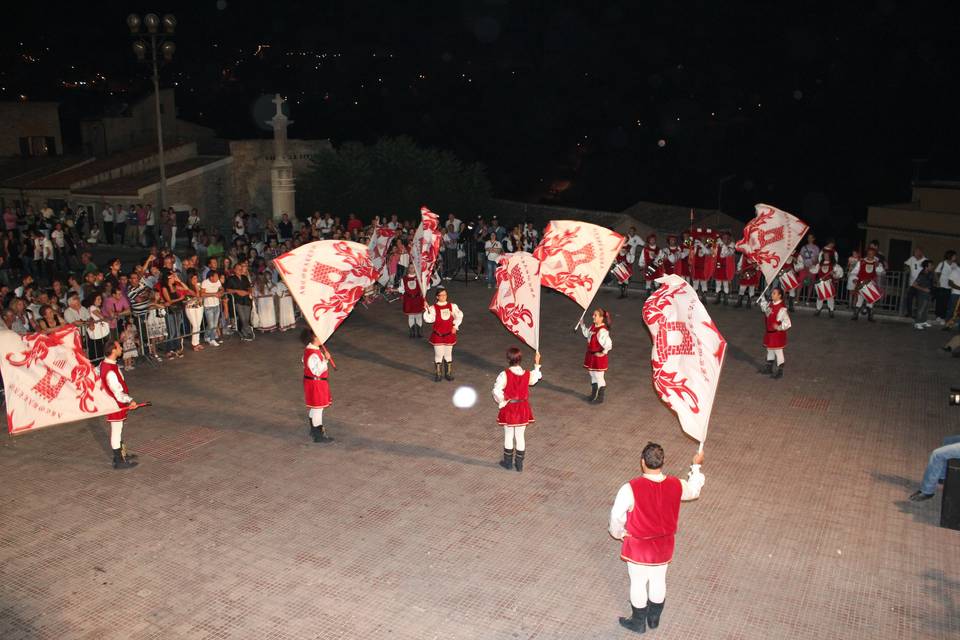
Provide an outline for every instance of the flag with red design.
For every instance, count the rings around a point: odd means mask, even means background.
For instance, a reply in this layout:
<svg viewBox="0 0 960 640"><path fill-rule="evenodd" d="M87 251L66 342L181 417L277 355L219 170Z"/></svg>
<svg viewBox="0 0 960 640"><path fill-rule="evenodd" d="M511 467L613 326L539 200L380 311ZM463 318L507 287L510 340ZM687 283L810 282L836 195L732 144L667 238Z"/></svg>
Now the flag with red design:
<svg viewBox="0 0 960 640"><path fill-rule="evenodd" d="M529 252L517 252L504 255L500 257L495 273L497 289L488 307L500 320L506 329L515 335L537 352L539 348L540 308L540 262Z"/></svg>
<svg viewBox="0 0 960 640"><path fill-rule="evenodd" d="M4 384L8 432L15 435L44 427L76 421L116 412L119 405L102 387L98 371L87 358L77 326L67 325L49 334L34 333L22 336L8 330L0 330L0 367Z"/></svg>
<svg viewBox="0 0 960 640"><path fill-rule="evenodd" d="M540 242L533 252L534 257L541 262L541 280L542 284L568 296L584 309L588 308L607 274L625 239L622 235L601 226L579 221L560 220L549 223Z"/></svg>
<svg viewBox="0 0 960 640"><path fill-rule="evenodd" d="M807 224L791 214L766 204L755 204L756 217L744 226L743 237L736 245L736 249L750 258L759 265L768 285L772 283L777 274L787 262L790 255L803 238L809 228Z"/></svg>
<svg viewBox="0 0 960 640"><path fill-rule="evenodd" d="M643 307L643 319L654 341L651 356L653 386L659 397L677 414L682 428L688 435L702 443L706 435L726 350L726 342L693 289L683 278L674 274L656 279L662 285L648 298Z"/></svg>
<svg viewBox="0 0 960 640"><path fill-rule="evenodd" d="M387 227L378 226L374 229L368 246L368 250L372 266L381 274L379 281L382 285L386 286L389 282L389 273L386 264L390 249L396 236L396 231Z"/></svg>
<svg viewBox="0 0 960 640"><path fill-rule="evenodd" d="M421 207L421 222L414 235L411 250L411 260L413 264L421 286L421 291L427 292L432 283L432 277L440 252L442 241L442 233L440 229L438 215L432 212L426 207Z"/></svg>
<svg viewBox="0 0 960 640"><path fill-rule="evenodd" d="M369 287L379 278L379 272L371 263L367 246L354 242L338 240L326 240L306 244L276 258L274 263L296 302L316 335L324 342L346 318Z"/></svg>

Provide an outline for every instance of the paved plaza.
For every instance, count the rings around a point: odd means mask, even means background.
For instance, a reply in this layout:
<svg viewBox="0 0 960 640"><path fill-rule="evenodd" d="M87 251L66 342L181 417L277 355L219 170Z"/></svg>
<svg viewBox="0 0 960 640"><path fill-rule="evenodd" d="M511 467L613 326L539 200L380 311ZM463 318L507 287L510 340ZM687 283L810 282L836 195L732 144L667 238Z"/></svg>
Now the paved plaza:
<svg viewBox="0 0 960 640"><path fill-rule="evenodd" d="M141 366L127 376L135 399L155 405L131 415L124 437L142 464L130 471L112 471L106 425L101 418L4 440L0 453L0 636L5 640L45 638L416 639L597 639L633 637L616 622L629 612L627 574L616 543L606 532L609 509L619 485L639 473L639 451L649 439L664 444L669 473L681 473L697 448L650 389L649 337L640 319L641 299L603 290L596 301L612 311L614 345L606 404L586 405L589 379L581 367L585 341L571 331L580 309L556 294L545 294L542 318L544 379L531 393L537 424L529 429L524 473L499 468L503 440L490 390L507 347L517 344L486 308L492 292L473 282L452 284L451 297L467 314L455 352L456 382L433 383L431 347L423 340L410 340L398 302L357 309L328 344L339 368L330 376L334 403L324 417L334 445L309 443L302 394L301 346L294 332L228 343L156 368ZM878 638L960 638L960 532L939 528L939 500L910 503L929 453L945 434L960 432L960 409L947 407L947 390L960 382L960 362L938 350L946 333L913 331L909 325L795 316L783 380L760 377L761 312L708 306L730 347L705 452L706 483L699 501L684 504L661 626L646 636L665 639ZM474 385L480 402L468 411L452 408L451 396L458 385Z"/></svg>

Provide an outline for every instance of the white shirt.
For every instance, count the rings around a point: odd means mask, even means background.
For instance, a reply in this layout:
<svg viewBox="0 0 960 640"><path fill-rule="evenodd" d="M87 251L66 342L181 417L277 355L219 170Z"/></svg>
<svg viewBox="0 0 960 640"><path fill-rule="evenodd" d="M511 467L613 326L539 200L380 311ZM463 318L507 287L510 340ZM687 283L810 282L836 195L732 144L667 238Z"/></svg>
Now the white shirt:
<svg viewBox="0 0 960 640"><path fill-rule="evenodd" d="M485 243L484 247L488 261L497 262L502 254L503 250L502 244L497 241L488 241Z"/></svg>
<svg viewBox="0 0 960 640"><path fill-rule="evenodd" d="M625 527L628 512L634 508L634 497L632 488L628 482L620 487L616 496L615 501L610 513L608 530L611 536L621 540L626 532ZM700 465L692 464L687 479L680 479L682 490L681 501L693 500L699 497L702 488L705 482L705 477L700 470ZM646 473L641 476L655 482L662 482L666 477L660 470L650 473Z"/></svg>
<svg viewBox="0 0 960 640"><path fill-rule="evenodd" d="M960 263L955 263L950 266L948 278L948 282L952 280L955 285L960 285ZM956 286L951 286L951 295L960 295L960 287Z"/></svg>
<svg viewBox="0 0 960 640"><path fill-rule="evenodd" d="M103 209L102 214L102 220L105 222L113 222L115 217L113 207L108 206Z"/></svg>
<svg viewBox="0 0 960 640"><path fill-rule="evenodd" d="M453 316L453 321L454 329L458 331L463 319L463 314L459 307L455 303L450 303ZM427 323L434 323L436 319L436 310L435 305L428 305L423 312L423 320Z"/></svg>
<svg viewBox="0 0 960 640"><path fill-rule="evenodd" d="M107 373L105 378L108 387L116 399L118 403L125 404L130 404L133 400L128 394L124 392L123 388L116 372L112 370ZM103 361L112 364L116 364L116 362L106 358Z"/></svg>
<svg viewBox="0 0 960 640"><path fill-rule="evenodd" d="M940 288L949 288L949 279L951 268L951 264L944 260L938 264L935 270L935 274L937 277L937 283Z"/></svg>
<svg viewBox="0 0 960 640"><path fill-rule="evenodd" d="M63 230L58 230L54 229L51 233L52 242L56 248L61 249L65 248L65 243L64 234Z"/></svg>
<svg viewBox="0 0 960 640"><path fill-rule="evenodd" d="M912 256L905 261L905 265L910 269L910 274L909 283L911 286L915 282L917 277L922 270L922 262L926 260L926 257L922 256L919 258Z"/></svg>
<svg viewBox="0 0 960 640"><path fill-rule="evenodd" d="M328 368L326 359L323 356L319 348L313 345L308 345L307 348L314 352L309 355L307 361L307 366L311 373L316 377L321 377L326 372Z"/></svg>
<svg viewBox="0 0 960 640"><path fill-rule="evenodd" d="M71 307L67 307L64 311L63 315L65 322L72 324L84 323L92 318L87 308L81 307L78 311Z"/></svg>
<svg viewBox="0 0 960 640"><path fill-rule="evenodd" d="M223 288L222 282L218 281L215 283L206 278L201 284L201 291L205 293L215 293L221 291ZM211 296L207 297L203 297L203 306L210 308L218 307L220 304L220 299L216 297Z"/></svg>
<svg viewBox="0 0 960 640"><path fill-rule="evenodd" d="M597 339L603 349L602 355L607 355L611 349L612 351L612 341L608 329L604 327L597 332ZM592 333L591 330L592 325L588 326L585 324L581 324L581 329L585 338L590 339Z"/></svg>
<svg viewBox="0 0 960 640"><path fill-rule="evenodd" d="M777 329L781 331L785 331L790 329L792 325L789 316L786 306L782 306L779 310L777 316ZM762 299L760 303L761 310L765 315L769 315L770 305L766 299Z"/></svg>
<svg viewBox="0 0 960 640"><path fill-rule="evenodd" d="M317 227L322 233L327 234L331 232L333 227L334 222L332 218L322 218L317 225Z"/></svg>
<svg viewBox="0 0 960 640"><path fill-rule="evenodd" d="M499 408L502 408L508 404L504 397L504 392L507 381L507 376L506 371L501 371L496 379L492 392L494 400L497 402ZM542 379L541 366L536 364L530 372L529 381L529 386L533 386ZM510 366L509 371L518 376L524 374L524 369L519 366Z"/></svg>

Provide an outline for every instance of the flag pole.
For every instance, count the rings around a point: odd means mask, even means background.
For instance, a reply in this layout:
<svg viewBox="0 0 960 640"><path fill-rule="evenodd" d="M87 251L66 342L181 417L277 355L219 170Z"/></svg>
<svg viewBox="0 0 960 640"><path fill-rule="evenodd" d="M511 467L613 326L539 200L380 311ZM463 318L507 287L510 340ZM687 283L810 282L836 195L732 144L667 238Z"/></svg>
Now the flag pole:
<svg viewBox="0 0 960 640"><path fill-rule="evenodd" d="M702 441L699 443L698 450L698 454L702 454L703 452L703 447L704 445Z"/></svg>

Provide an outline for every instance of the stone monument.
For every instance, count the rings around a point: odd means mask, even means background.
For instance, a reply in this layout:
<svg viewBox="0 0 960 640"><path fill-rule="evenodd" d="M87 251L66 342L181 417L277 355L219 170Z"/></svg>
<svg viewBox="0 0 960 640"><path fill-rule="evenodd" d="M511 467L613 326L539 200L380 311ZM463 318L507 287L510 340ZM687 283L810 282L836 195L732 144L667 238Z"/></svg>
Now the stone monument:
<svg viewBox="0 0 960 640"><path fill-rule="evenodd" d="M295 182L292 163L288 157L287 150L287 127L294 123L282 111L282 105L286 101L277 93L272 101L276 106L276 115L266 123L273 127L274 135L274 158L271 170L272 204L272 216L275 221L279 221L283 214L288 214L291 220L295 219Z"/></svg>

